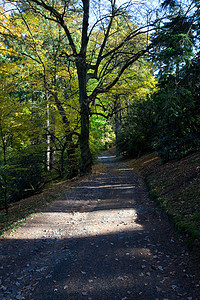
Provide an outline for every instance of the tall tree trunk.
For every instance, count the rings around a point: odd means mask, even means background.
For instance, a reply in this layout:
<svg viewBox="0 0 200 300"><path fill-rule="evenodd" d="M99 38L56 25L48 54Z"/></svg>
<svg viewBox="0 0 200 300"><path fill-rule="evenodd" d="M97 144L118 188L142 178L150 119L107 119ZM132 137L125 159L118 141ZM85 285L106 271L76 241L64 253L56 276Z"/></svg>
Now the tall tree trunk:
<svg viewBox="0 0 200 300"><path fill-rule="evenodd" d="M61 155L61 176L63 176L64 168L64 152L66 149L67 148L68 159L67 160L69 173L68 174L69 178L72 178L78 175L78 163L76 155L76 147L73 142L73 135L70 128L70 124L65 112L65 111L56 93L54 93L54 99L59 112L62 118L64 130L65 130L66 142L64 146L63 147Z"/></svg>
<svg viewBox="0 0 200 300"><path fill-rule="evenodd" d="M50 115L49 100L48 95L47 97L47 120L46 118L47 126L47 135L46 140L47 146L46 159L46 163L47 171L50 171L51 154L50 143Z"/></svg>
<svg viewBox="0 0 200 300"><path fill-rule="evenodd" d="M120 154L119 148L118 144L119 132L121 128L122 123L120 109L121 108L119 100L119 95L115 95L114 112L115 128L116 144L116 156L119 156Z"/></svg>
<svg viewBox="0 0 200 300"><path fill-rule="evenodd" d="M76 62L77 70L78 74L79 88L79 100L81 112L81 129L80 142L81 158L80 171L80 175L83 175L92 171L92 157L89 146L89 103L88 99L86 86L87 84L87 69L84 56L83 59L79 57Z"/></svg>
<svg viewBox="0 0 200 300"><path fill-rule="evenodd" d="M55 117L53 113L51 117L52 122L51 135L51 141L52 145L51 148L51 168L55 163L56 165L56 154L55 139Z"/></svg>
<svg viewBox="0 0 200 300"><path fill-rule="evenodd" d="M77 160L76 149L77 148L72 139L72 135L71 138L69 135L68 142L67 152L68 160L67 159L68 167L68 176L69 178L73 178L77 176L79 173Z"/></svg>
<svg viewBox="0 0 200 300"><path fill-rule="evenodd" d="M4 169L3 175L4 187L3 186L4 192L4 204L6 212L7 215L8 213L8 205L7 192L8 186L6 170ZM5 139L1 125L0 123L0 130L2 143L3 153L3 160L4 166L6 169L7 162L7 158L6 139Z"/></svg>

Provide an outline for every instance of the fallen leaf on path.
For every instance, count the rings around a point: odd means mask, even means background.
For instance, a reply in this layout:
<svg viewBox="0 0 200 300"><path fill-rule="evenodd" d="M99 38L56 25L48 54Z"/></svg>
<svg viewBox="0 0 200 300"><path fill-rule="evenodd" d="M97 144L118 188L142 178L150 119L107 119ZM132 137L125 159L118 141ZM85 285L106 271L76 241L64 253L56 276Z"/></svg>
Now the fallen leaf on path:
<svg viewBox="0 0 200 300"><path fill-rule="evenodd" d="M125 279L121 276L119 276L118 278L119 280L123 280Z"/></svg>

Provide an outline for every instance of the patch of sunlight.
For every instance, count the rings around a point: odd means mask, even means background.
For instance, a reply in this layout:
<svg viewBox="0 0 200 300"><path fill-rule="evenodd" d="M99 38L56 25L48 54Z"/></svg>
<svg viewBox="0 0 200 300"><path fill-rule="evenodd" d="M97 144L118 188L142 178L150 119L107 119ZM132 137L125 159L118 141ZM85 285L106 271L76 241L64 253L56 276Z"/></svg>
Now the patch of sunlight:
<svg viewBox="0 0 200 300"><path fill-rule="evenodd" d="M66 285L68 289L67 288L68 295L75 293L77 293L77 289L78 290L80 291L85 289L83 287L85 284L86 288L90 282L89 288L89 292L83 292L82 295L85 294L86 298L80 298L83 299L89 299L87 296L92 295L92 293L96 293L98 291L99 294L102 290L102 293L107 292L108 292L110 288L112 292L116 287L116 291L121 290L123 291L127 286L126 294L128 295L132 295L132 293L128 291L128 286L130 285L136 287L134 288L138 288L138 280L133 276L136 276L135 272L126 272L128 273L120 272L116 272L115 274L111 273L111 274L107 273L104 276L95 274L97 276L94 276L94 280L90 278L92 278L91 274L88 275L86 271L87 276L84 277L78 274L75 278L71 278L70 281L74 283L69 285L69 281L67 280L63 283ZM122 297L117 299L136 299L133 294L133 297L132 296L122 298ZM140 270L138 270L139 274L137 275L142 276L144 275L140 275ZM144 299L141 295L140 299ZM114 299L113 297L109 299ZM141 282L143 281L142 279ZM94 282L95 284L92 283ZM110 284L107 283L109 282Z"/></svg>
<svg viewBox="0 0 200 300"><path fill-rule="evenodd" d="M94 236L115 234L125 232L129 232L139 230L143 230L143 226L137 223L137 211L132 208L123 209L103 210L98 210L87 212L48 212L38 213L35 215L12 235L9 237L15 239L57 239L74 238Z"/></svg>
<svg viewBox="0 0 200 300"><path fill-rule="evenodd" d="M117 168L117 171L128 171L131 172L129 171L133 169L131 167L127 168L123 168L119 167L121 168Z"/></svg>
<svg viewBox="0 0 200 300"><path fill-rule="evenodd" d="M110 156L99 156L98 158L99 160L104 159L109 159L116 158L116 156L112 155L114 156L108 155Z"/></svg>
<svg viewBox="0 0 200 300"><path fill-rule="evenodd" d="M127 247L126 249L125 256L129 257L132 261L133 260L137 257L147 257L151 255L152 254L150 249L146 248L140 248L136 247L136 248L131 247ZM115 251L115 254L119 259L124 257L124 252L120 250L122 249L117 249L117 251Z"/></svg>
<svg viewBox="0 0 200 300"><path fill-rule="evenodd" d="M97 188L97 186L89 186L79 187L79 189L89 189L104 188L119 189L132 189L137 188L133 185L123 184L113 184L109 185L103 185L99 186L99 184Z"/></svg>
<svg viewBox="0 0 200 300"><path fill-rule="evenodd" d="M155 157L148 160L143 162L143 164L146 164L150 162L154 161L158 159L158 157Z"/></svg>

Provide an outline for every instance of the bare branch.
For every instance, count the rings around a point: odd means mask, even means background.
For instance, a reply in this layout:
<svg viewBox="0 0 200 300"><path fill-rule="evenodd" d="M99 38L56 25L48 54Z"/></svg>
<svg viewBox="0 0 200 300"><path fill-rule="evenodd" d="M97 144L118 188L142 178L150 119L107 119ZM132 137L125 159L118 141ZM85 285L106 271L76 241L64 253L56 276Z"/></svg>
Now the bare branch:
<svg viewBox="0 0 200 300"><path fill-rule="evenodd" d="M101 87L100 83L94 90L92 94L89 97L90 101L94 101L92 100L95 99L98 94L100 94L108 92L119 80L125 71L130 66L141 57L145 55L144 54L148 52L152 46L148 46L147 48L142 50L138 52L130 59L125 63L121 69L118 74L111 83L104 87Z"/></svg>
<svg viewBox="0 0 200 300"><path fill-rule="evenodd" d="M102 54L106 45L106 44L108 40L109 34L112 26L113 20L115 16L115 0L114 3L112 5L112 15L111 15L108 27L104 37L104 39L99 52L97 60L95 66L95 72L97 76L97 74L98 68L102 59Z"/></svg>
<svg viewBox="0 0 200 300"><path fill-rule="evenodd" d="M56 19L52 19L48 17L45 17L56 22L61 25L61 26L64 30L69 41L69 43L71 47L72 51L74 55L74 56L78 56L77 55L76 47L71 34L69 30L67 25L64 20L64 15L59 13L54 7L48 5L42 0L31 0L31 2L35 3L37 5L46 9L49 13L53 15ZM30 4L30 1L29 2Z"/></svg>
<svg viewBox="0 0 200 300"><path fill-rule="evenodd" d="M83 13L82 30L81 47L80 51L80 55L86 55L87 46L88 42L88 35L87 37L89 22L89 0L82 0L83 4Z"/></svg>

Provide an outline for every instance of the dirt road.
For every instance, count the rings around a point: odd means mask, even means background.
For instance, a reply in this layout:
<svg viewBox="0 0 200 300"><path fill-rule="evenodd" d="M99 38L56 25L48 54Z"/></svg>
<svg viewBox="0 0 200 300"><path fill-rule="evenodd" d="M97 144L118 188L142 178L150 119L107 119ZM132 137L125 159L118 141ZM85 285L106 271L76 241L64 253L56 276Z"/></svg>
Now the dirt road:
<svg viewBox="0 0 200 300"><path fill-rule="evenodd" d="M106 155L99 158L106 165L108 169L88 177L85 183L63 197L40 213L33 216L20 228L12 234L1 240L0 289L0 299L29 299L42 300L53 299L57 300L70 299L91 299L95 300L130 299L138 300L165 299L200 299L200 286L199 269L184 246L180 238L175 235L166 217L159 212L148 198L144 185L127 166L116 161L114 157Z"/></svg>

